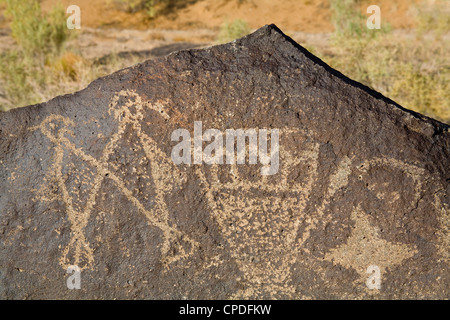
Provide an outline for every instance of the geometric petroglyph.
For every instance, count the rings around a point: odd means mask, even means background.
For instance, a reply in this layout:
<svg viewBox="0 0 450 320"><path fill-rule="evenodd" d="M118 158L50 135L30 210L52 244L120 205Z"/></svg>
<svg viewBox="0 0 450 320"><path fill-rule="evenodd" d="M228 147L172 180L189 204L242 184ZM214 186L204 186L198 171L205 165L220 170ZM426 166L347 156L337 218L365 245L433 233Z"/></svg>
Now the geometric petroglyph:
<svg viewBox="0 0 450 320"><path fill-rule="evenodd" d="M410 258L417 253L416 249L404 244L397 244L391 243L381 238L379 228L371 225L366 214L362 210L358 206L352 213L351 217L355 224L351 234L344 245L331 249L325 256L325 260L338 264L346 268L354 268L363 279L367 277L366 273L368 265L375 265L379 267L382 274L388 269L401 264L403 260Z"/></svg>
<svg viewBox="0 0 450 320"><path fill-rule="evenodd" d="M325 255L325 260L356 271L362 277L356 282L363 283L368 276L367 269L370 265L374 265L380 268L381 274L387 271L391 271L396 266L400 265L406 260L418 253L416 246L400 243L395 243L389 242L381 237L380 229L370 223L368 215L362 210L359 204L351 213L351 218L355 223L350 236L343 245L330 249ZM396 159L388 158L376 158L367 160L355 169L355 173L363 180L363 175L368 174L371 168L383 168L389 171L391 175L388 180L396 179L393 175L396 171L400 172L406 177L410 178L413 183L408 183L408 186L412 186L414 190L413 196L407 205L411 207L416 207L422 196L422 184L430 178L423 169ZM404 195L400 195L401 190L397 190L388 192L387 185L390 181L386 181L382 187L369 184L367 184L367 189L374 192L377 198L391 203L404 197ZM435 209L440 211L440 205L436 205ZM379 189L384 189L385 191L381 193ZM436 197L437 201L440 197Z"/></svg>
<svg viewBox="0 0 450 320"><path fill-rule="evenodd" d="M102 182L106 179L112 180L115 185L142 214L147 218L148 224L160 229L163 235L163 241L160 248L165 268L171 263L191 254L198 244L180 231L170 223L168 210L164 195L169 192L175 184L179 184L186 179L169 158L158 149L156 142L142 131L140 124L142 120L142 112L144 108L150 108L156 111L164 117L168 117L162 105L152 105L141 100L140 96L131 91L121 91L113 98L109 109L118 123L117 129L105 147L100 158L95 158L73 143L69 138L74 135L73 130L75 123L71 120L65 117L57 115L51 115L30 130L39 130L55 144L55 152L52 168L45 179L41 189L37 191L39 201L50 201L58 199L62 199L66 207L68 218L71 224L71 235L69 244L64 248L60 263L65 270L69 265L78 265L85 269L89 268L94 260L93 251L85 237L83 230L86 226L91 214L95 208L96 202ZM115 151L117 143L122 139L127 126L131 126L150 164L150 178L153 182L155 195L152 208L148 209L127 185L125 179L111 168L108 160ZM74 177L81 180L88 193L84 197L76 190L69 190L66 186L66 181ZM63 168L64 158L69 155L77 157L79 161L70 168ZM49 196L55 184L59 192L56 196ZM175 255L169 253L170 246L177 246ZM119 107L118 103L120 98L125 98L126 102ZM181 238L189 244L184 246L179 243ZM73 255L73 261L69 261L69 254Z"/></svg>
<svg viewBox="0 0 450 320"><path fill-rule="evenodd" d="M438 191L435 195L434 207L436 211L440 212L439 217L439 222L441 227L437 233L438 234L439 244L438 252L442 258L445 263L450 266L450 207L447 205L443 205L440 199L444 197L443 194L439 194Z"/></svg>
<svg viewBox="0 0 450 320"><path fill-rule="evenodd" d="M274 184L267 183L266 176L250 183L241 177L237 165L229 166L229 181L225 182L221 181L218 174L219 165L211 165L210 170L211 176L208 180L204 171L198 168L196 172L200 179L203 190L206 195L211 214L219 224L221 231L231 250L230 254L239 267L244 276L242 282L247 283L246 288L236 293L232 298L245 298L252 297L264 292L274 296L278 293L294 294L292 286L287 286L290 279L290 269L293 262L291 253L292 248L299 245L296 237L300 226L304 218L305 206L315 178L317 173L319 146L315 143L304 143L302 156L294 157L280 146L281 162L283 166L280 179ZM290 173L289 168L294 168L301 163L309 164L305 168L309 167L306 180L299 182L289 181ZM291 134L303 134L300 130L281 130L282 137ZM263 198L255 195L255 191L266 191L268 195Z"/></svg>
<svg viewBox="0 0 450 320"><path fill-rule="evenodd" d="M264 177L249 183L239 176L237 166L231 166L229 172L230 182L221 182L218 174L219 166L213 165L210 169L211 174L209 180L200 168L196 170L207 198L211 214L219 224L232 252L231 254L244 276L243 282L247 283L246 288L236 293L232 298L249 298L268 293L274 299L279 293L293 297L296 289L289 283L292 273L292 265L297 262L296 251L309 252L303 246L319 223L323 224L332 220L334 215L326 208L336 192L347 185L352 174L360 176L366 173L370 167L385 166L393 170L399 170L414 180L415 196L411 201L412 206L421 197L421 182L425 176L425 171L415 166L393 159L386 158L369 160L360 165L353 165L350 158L344 157L329 178L329 184L325 197L313 214L306 215L305 208L318 172L319 144L312 142L301 146L300 155L294 155L284 149L281 141L280 151L281 161L280 178L273 184L269 184ZM371 226L364 212L359 206L350 214L356 224L352 234L345 245L336 248L325 254L324 260L339 264L345 268L353 268L363 277L367 277L366 270L369 264L379 265L381 273L413 256L418 250L407 245L391 243L381 238L375 226ZM298 163L308 163L303 168L307 173L307 178L301 183L289 183L287 178L295 174L294 169ZM301 135L306 134L300 130L286 129L280 131L283 137L292 134ZM267 196L255 196L255 190L270 192ZM220 264L220 257L213 257L212 265ZM301 225L303 226L301 236L297 236ZM269 216L271 221L267 222Z"/></svg>

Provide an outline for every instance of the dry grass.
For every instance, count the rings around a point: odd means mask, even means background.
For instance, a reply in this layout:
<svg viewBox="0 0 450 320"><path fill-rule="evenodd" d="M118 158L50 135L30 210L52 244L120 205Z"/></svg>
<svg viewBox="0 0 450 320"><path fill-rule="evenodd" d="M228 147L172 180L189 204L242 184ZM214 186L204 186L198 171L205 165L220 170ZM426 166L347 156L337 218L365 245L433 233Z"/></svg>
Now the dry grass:
<svg viewBox="0 0 450 320"><path fill-rule="evenodd" d="M221 44L229 42L246 35L250 32L250 29L246 21L239 19L237 19L231 22L226 21L222 26L217 39L217 42Z"/></svg>
<svg viewBox="0 0 450 320"><path fill-rule="evenodd" d="M2 0L2 3L7 5L9 15L11 19L11 32L17 43L17 49L10 49L0 54L0 111L6 111L12 108L34 104L49 100L55 96L80 90L99 77L107 75L138 61L132 60L110 59L107 66L86 60L73 48L66 46L69 35L66 25L64 9L58 7L46 16L41 12L38 0L25 0L21 1L9 0Z"/></svg>
<svg viewBox="0 0 450 320"><path fill-rule="evenodd" d="M339 11L335 14L336 24L336 31L331 46L324 50L313 48L313 52L333 67L350 77L382 93L405 107L450 124L450 57L448 53L450 49L450 44L448 40L450 29L449 13L444 10L443 4L445 0L435 1L433 5L428 4L425 11L423 3L416 10L416 18L418 22L418 26L414 32L398 32L392 31L389 25L382 26L382 30L370 30L365 27L365 18L357 12L357 0L345 0L333 8ZM345 23L339 20L343 15L346 19ZM348 21L352 16L354 21ZM340 9L346 13L339 12ZM352 11L357 13L352 15ZM443 37L447 37L444 42Z"/></svg>

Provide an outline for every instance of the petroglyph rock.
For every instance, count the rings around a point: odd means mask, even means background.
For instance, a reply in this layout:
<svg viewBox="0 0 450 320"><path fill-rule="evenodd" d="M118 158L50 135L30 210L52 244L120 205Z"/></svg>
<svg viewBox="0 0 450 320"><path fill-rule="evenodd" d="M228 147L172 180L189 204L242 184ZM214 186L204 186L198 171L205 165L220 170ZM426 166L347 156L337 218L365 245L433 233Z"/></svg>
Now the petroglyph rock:
<svg viewBox="0 0 450 320"><path fill-rule="evenodd" d="M448 126L402 108L390 100L333 70L290 39L274 26L266 26L243 38L225 45L182 51L134 66L97 80L81 92L56 98L47 103L18 109L0 115L0 297L5 299L40 298L91 298L218 299L251 298L322 299L449 298L450 135ZM196 120L202 122L203 130L253 129L279 132L279 169L272 174L262 175L263 162L174 164L171 154L176 144L171 135L175 130L186 129L192 137Z"/></svg>

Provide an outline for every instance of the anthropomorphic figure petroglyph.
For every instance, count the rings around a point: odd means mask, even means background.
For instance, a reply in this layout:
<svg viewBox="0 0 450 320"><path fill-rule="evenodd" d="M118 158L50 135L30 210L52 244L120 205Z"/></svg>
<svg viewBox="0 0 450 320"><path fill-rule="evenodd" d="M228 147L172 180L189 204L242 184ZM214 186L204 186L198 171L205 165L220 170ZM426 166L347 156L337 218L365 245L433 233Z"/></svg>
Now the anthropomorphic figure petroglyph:
<svg viewBox="0 0 450 320"><path fill-rule="evenodd" d="M70 265L79 265L88 269L94 258L93 251L85 237L83 231L94 208L100 186L105 179L111 179L120 191L145 215L149 224L160 229L164 236L164 240L161 244L161 251L166 260L163 262L167 265L174 261L187 256L189 252L193 250L197 244L171 225L164 197L174 183L181 183L185 178L158 148L155 141L141 131L142 109L149 106L142 102L139 96L128 91L118 92L111 104L111 110L118 124L117 131L113 134L100 159L91 156L68 139L68 136L73 136L74 121L60 116L49 116L37 127L32 128L32 130L41 130L55 145L55 154L53 167L37 196L36 200L43 201L51 201L57 198L48 198L49 190L55 182L62 194L55 196L62 199L66 206L68 218L72 224L70 242L64 250L61 259L61 265L65 268ZM136 134L150 164L150 178L154 182L155 192L155 204L149 209L133 195L133 191L127 188L126 182L108 167L108 159L115 151L115 146L122 137L127 126L131 126ZM74 176L81 180L90 174L90 178L83 182L88 185L89 193L84 202L79 201L80 194L75 191L69 192L64 184L69 175ZM88 172L80 172L78 165L65 175L62 173L68 169L62 167L64 154L71 153L77 156L80 162L86 163L89 168ZM170 243L178 240L182 236L188 244L186 249L180 243L178 254L171 256L168 251ZM128 103L118 106L117 104L119 98L126 98ZM157 106L157 111L167 118L162 106ZM179 180L172 180L176 176Z"/></svg>

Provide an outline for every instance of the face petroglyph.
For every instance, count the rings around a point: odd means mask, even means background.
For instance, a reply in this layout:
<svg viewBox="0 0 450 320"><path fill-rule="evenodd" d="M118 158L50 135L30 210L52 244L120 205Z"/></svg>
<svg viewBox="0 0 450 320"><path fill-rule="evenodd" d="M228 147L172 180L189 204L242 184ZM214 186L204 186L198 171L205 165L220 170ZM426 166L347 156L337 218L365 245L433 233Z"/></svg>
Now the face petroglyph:
<svg viewBox="0 0 450 320"><path fill-rule="evenodd" d="M293 289L286 286L290 276L290 269L292 262L291 250L298 242L296 238L301 221L305 219L304 210L317 170L318 145L312 142L305 151L303 156L295 158L287 151L280 151L285 170L277 184L268 183L264 177L254 183L247 183L239 174L238 166L234 165L228 170L232 181L222 183L218 177L219 165L213 165L210 169L210 183L200 168L196 170L207 196L208 203L211 213L219 224L222 232L230 246L232 251L231 256L237 263L245 278L249 283L248 288L237 292L233 298L249 298L265 292L272 296L276 296L280 292L294 295ZM312 163L309 169L308 178L305 182L296 184L288 180L290 172L285 169L289 166L293 167L302 162ZM256 195L255 190L276 194L262 198ZM297 134L302 133L294 130L282 130L282 135Z"/></svg>

